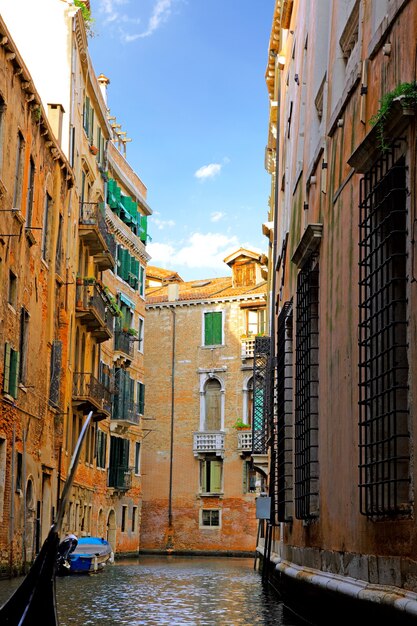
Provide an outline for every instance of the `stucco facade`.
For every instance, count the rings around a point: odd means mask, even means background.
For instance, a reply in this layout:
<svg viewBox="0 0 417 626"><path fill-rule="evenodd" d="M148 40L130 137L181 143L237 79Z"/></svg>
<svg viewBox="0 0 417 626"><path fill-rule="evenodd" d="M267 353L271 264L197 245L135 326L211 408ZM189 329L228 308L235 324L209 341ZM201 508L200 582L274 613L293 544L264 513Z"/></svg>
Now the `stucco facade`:
<svg viewBox="0 0 417 626"><path fill-rule="evenodd" d="M414 623L416 611L416 564L414 556L417 533L414 516L415 452L415 328L414 207L416 187L415 169L415 43L417 31L417 5L412 1L305 2L301 1L276 3L266 76L271 105L269 149L273 210L270 239L275 242L274 258L277 269L270 308L275 307L276 395L275 418L265 425L272 437L270 483L273 502L269 542L266 547L273 582L290 601L303 597L298 607L321 623L335 623L321 608L323 602L341 607L348 623L356 616L391 616L396 623ZM382 107L381 100L399 86L391 99L403 93L405 82L414 93L410 101L403 97L388 105L382 137L370 120Z"/></svg>
<svg viewBox="0 0 417 626"><path fill-rule="evenodd" d="M147 416L142 462L143 500L141 532L141 551L177 553L253 553L256 542L255 496L263 489L261 475L254 470L250 457L252 430L238 431L234 426L239 419L251 426L253 387L253 344L255 335L265 331L265 283L261 274L261 258L259 254L240 250L227 259L233 270L233 277L185 282L174 272L158 272L154 267L147 292L145 343L145 375L147 382Z"/></svg>

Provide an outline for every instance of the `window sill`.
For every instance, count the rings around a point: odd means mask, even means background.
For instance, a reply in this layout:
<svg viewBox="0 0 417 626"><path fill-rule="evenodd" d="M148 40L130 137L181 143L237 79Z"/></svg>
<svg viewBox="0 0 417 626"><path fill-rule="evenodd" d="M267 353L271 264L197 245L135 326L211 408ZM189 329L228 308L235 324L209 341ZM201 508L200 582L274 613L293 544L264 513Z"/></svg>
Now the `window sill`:
<svg viewBox="0 0 417 626"><path fill-rule="evenodd" d="M213 498L223 498L224 494L224 492L216 492L204 493L200 492L198 495L199 498L206 498L204 497Z"/></svg>
<svg viewBox="0 0 417 626"><path fill-rule="evenodd" d="M202 345L200 346L202 350L203 349L211 349L225 347L225 344L221 343L223 344Z"/></svg>

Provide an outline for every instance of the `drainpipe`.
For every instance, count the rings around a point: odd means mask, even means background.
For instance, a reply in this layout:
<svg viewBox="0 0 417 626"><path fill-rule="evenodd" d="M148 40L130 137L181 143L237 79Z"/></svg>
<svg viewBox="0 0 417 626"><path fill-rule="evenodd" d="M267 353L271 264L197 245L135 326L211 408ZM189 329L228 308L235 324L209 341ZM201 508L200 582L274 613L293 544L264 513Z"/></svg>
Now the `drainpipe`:
<svg viewBox="0 0 417 626"><path fill-rule="evenodd" d="M13 547L14 525L14 494L15 472L15 441L16 437L15 430L15 425L13 425L12 446L12 450L11 452L12 456L11 460L10 497L10 504L9 527L9 560L10 576L12 575L13 569Z"/></svg>
<svg viewBox="0 0 417 626"><path fill-rule="evenodd" d="M172 527L172 494L173 472L173 453L174 431L174 412L175 390L175 349L176 327L176 314L174 306L170 308L172 315L172 349L171 372L171 411L170 434L170 456L169 479L169 491L168 514L168 524L170 530Z"/></svg>

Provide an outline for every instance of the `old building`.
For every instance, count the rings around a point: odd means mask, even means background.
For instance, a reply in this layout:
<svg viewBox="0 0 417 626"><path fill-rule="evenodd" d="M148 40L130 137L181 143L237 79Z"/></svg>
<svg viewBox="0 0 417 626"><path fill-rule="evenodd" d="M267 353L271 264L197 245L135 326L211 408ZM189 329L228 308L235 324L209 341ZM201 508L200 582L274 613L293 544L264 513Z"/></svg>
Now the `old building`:
<svg viewBox="0 0 417 626"><path fill-rule="evenodd" d="M15 178L22 173L21 189L10 202L11 208L20 194L24 203L34 190L47 186L44 222L38 226L43 259L53 275L59 274L43 291L42 314L51 316L48 323L36 323L41 347L34 353L47 355L39 374L42 379L46 362L51 364L55 431L42 426L43 437L48 432L55 451L52 458L48 440L37 442L37 472L45 475L41 489L37 489L33 516L38 535L35 552L45 537L53 518L75 445L87 414L92 411L93 419L79 464L63 529L77 534L107 536L115 552L138 554L141 498L140 473L141 418L144 411L144 389L143 343L145 300L147 217L151 211L146 201L146 188L126 159L126 133L120 131L107 105L107 77L95 75L88 50L88 21L72 0L43 2L42 9L18 0L13 6L0 1L0 9L9 29L30 66L31 77L26 69L18 74L23 91L22 103L33 115L19 121L16 170L8 172L4 180L5 190L13 188ZM37 128L40 155L46 146L61 166L63 183L72 188L57 203L58 183L44 182L47 170L30 157L25 132L30 138ZM5 373L10 366L15 377L18 357L14 332L7 326L3 340L14 349L6 354ZM8 477L26 465L26 457L17 443L16 448L24 457L4 456L3 468ZM26 525L29 514L26 510L8 536L18 539L21 525ZM32 262L24 266L39 289L41 276ZM25 263L24 251L19 248L8 257L8 263ZM28 32L36 26L40 44L34 47ZM21 318L21 336L27 337L27 314ZM37 238L33 225L26 231L26 240ZM48 398L47 381L43 375L44 392L36 395ZM6 61L12 61L12 52L5 46ZM26 11L26 20L20 20L18 7ZM59 250L54 260L56 270L48 259ZM33 203L41 203L40 190ZM39 80L39 96L33 86ZM2 114L13 110L5 105ZM5 561L15 557L5 553ZM34 119L38 126L29 127ZM43 11L49 11L47 21Z"/></svg>
<svg viewBox="0 0 417 626"><path fill-rule="evenodd" d="M24 564L31 561L49 530L57 504L63 427L63 415L59 399L64 390L60 380L62 347L68 343L67 303L70 296L68 277L75 268L76 260L74 251L65 235L74 219L72 198L74 179L72 169L56 139L29 72L4 22L0 19L0 232L0 354L0 570L10 572L17 571Z"/></svg>
<svg viewBox="0 0 417 626"><path fill-rule="evenodd" d="M252 448L253 352L255 337L265 333L265 281L262 275L264 256L249 250L240 249L224 260L232 270L232 277L184 281L174 272L151 267L146 301L145 354L145 378L147 382L147 417L142 460L143 502L141 532L141 551L188 553L246 553L254 551L256 540L255 494L262 489L262 477L253 465L250 454Z"/></svg>
<svg viewBox="0 0 417 626"><path fill-rule="evenodd" d="M415 45L417 30L417 4L408 0L286 1L275 4L266 77L271 111L266 163L271 175L271 210L264 230L274 248L274 275L270 308L277 313L270 349L275 385L275 407L263 425L269 438L271 514L266 541L258 547L269 575L287 601L320 623L351 623L360 615L360 623L383 616L399 624L414 623L417 607L415 546L417 539L415 519L416 381L415 367L416 324L415 255L416 131L415 116L417 100Z"/></svg>

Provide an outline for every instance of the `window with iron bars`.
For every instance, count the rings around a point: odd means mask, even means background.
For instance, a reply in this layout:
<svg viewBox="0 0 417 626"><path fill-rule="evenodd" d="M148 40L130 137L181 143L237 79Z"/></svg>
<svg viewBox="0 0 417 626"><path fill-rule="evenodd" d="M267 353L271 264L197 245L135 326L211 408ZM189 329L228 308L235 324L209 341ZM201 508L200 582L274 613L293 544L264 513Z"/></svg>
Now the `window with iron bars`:
<svg viewBox="0 0 417 626"><path fill-rule="evenodd" d="M294 486L295 514L296 518L306 520L317 517L319 504L318 495L319 488L318 461L318 385L319 291L319 265L317 253L312 253L298 274L297 283L295 380L295 408L294 435L295 448L294 463L295 477Z"/></svg>
<svg viewBox="0 0 417 626"><path fill-rule="evenodd" d="M407 212L406 165L404 156L398 156L398 147L394 148L379 159L361 181L360 193L359 334L359 464L360 513L372 518L378 518L411 513L410 488L410 453L408 391L407 318Z"/></svg>
<svg viewBox="0 0 417 626"><path fill-rule="evenodd" d="M291 520L293 516L293 417L292 400L293 378L293 324L292 301L285 303L278 317L277 342L276 389L277 423L274 435L274 456L273 470L274 492L274 516L277 521L282 522Z"/></svg>

